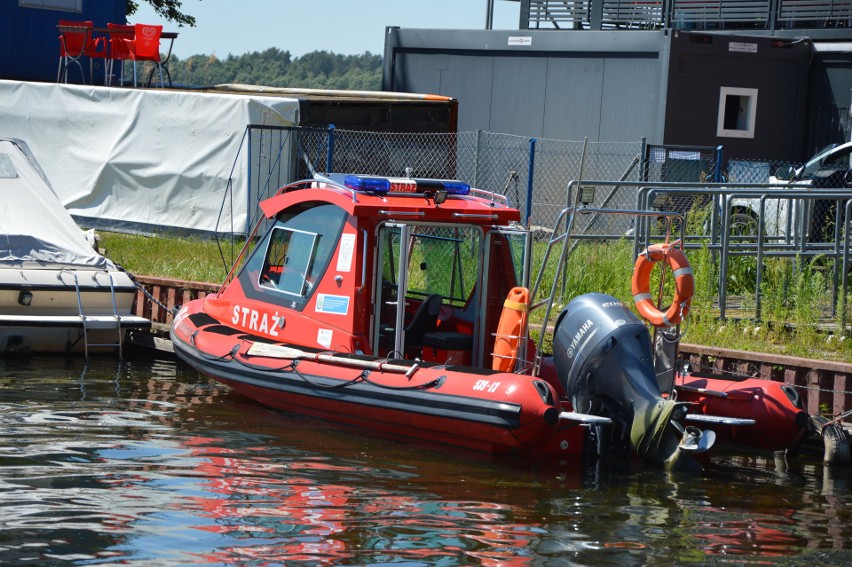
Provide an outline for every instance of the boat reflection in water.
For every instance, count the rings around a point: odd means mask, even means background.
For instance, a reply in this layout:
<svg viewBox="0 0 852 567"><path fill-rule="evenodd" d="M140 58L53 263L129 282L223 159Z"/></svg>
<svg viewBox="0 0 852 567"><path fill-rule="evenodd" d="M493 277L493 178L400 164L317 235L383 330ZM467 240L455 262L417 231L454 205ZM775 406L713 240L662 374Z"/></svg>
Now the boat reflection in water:
<svg viewBox="0 0 852 567"><path fill-rule="evenodd" d="M195 526L233 541L205 557L209 560L228 564L247 560L314 561L318 558L336 561L359 557L359 561L385 562L406 559L423 564L498 561L516 561L526 555L542 531L527 519L526 504L537 499L539 482L526 473L479 462L481 457L460 453L448 460L445 448L422 449L413 455L408 446L385 439L366 439L355 433L329 429L316 420L288 419L288 431L283 437L290 458L269 459L269 445L263 444L234 451L223 448L220 440L199 438L187 440L193 456L202 460L193 472L204 481L205 494L194 499L203 516L214 522ZM559 484L569 490L580 487L579 467L572 463L569 478L562 474ZM301 446L322 447L333 453L314 453L294 449ZM494 497L510 494L509 502Z"/></svg>
<svg viewBox="0 0 852 567"><path fill-rule="evenodd" d="M811 462L777 466L772 459L754 456L715 463L699 475L665 473L646 467L570 463L541 465L535 463L482 459L482 455L411 443L264 408L174 363L92 361L84 374L80 360L0 361L0 531L0 563L165 565L218 564L362 564L406 561L415 564L473 564L612 563L634 565L719 561L747 562L775 556L790 564L848 563L852 529L848 471L832 470Z"/></svg>

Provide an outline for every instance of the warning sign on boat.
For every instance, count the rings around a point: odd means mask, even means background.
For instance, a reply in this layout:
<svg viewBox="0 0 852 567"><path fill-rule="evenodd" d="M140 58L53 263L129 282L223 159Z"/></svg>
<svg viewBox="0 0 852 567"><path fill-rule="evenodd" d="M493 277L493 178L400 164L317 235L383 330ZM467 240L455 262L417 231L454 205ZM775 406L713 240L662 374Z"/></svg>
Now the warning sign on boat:
<svg viewBox="0 0 852 567"><path fill-rule="evenodd" d="M324 294L318 294L315 311L321 313L347 315L350 298L348 296L344 296Z"/></svg>

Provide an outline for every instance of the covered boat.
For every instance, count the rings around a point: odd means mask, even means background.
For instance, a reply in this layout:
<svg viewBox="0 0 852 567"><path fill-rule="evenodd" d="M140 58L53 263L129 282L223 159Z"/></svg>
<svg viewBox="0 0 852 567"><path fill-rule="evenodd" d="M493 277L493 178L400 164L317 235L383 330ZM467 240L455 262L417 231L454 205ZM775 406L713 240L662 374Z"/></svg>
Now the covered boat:
<svg viewBox="0 0 852 567"><path fill-rule="evenodd" d="M649 329L619 299L590 293L568 302L552 328L548 322L554 296L537 303L545 306L538 346L529 339L528 312L540 291L544 264L534 287L529 292L530 233L519 224L520 214L503 196L475 189L456 180L397 178L335 174L289 184L260 204L264 214L219 291L184 305L172 321L171 338L177 355L200 371L269 406L401 436L418 438L491 453L515 452L548 455L578 455L586 448L601 454L605 444L619 444L640 457L675 466L685 457L711 448L716 435L689 422L695 420L729 426L753 426L755 419L713 415L699 404L682 401L660 377ZM675 325L687 312L692 276L686 264L677 273L680 307L662 314L660 321ZM560 265L550 276L558 278L568 250L569 235L555 230L545 256L561 243ZM541 345L545 333L552 333L554 353L545 354ZM656 316L656 308L646 304L646 312ZM657 216L660 212L629 212Z"/></svg>
<svg viewBox="0 0 852 567"><path fill-rule="evenodd" d="M95 250L93 245L62 205L26 144L20 140L0 138L0 245L0 354L35 352L55 353L119 351L127 329L148 329L151 321L130 314L137 288L129 275Z"/></svg>

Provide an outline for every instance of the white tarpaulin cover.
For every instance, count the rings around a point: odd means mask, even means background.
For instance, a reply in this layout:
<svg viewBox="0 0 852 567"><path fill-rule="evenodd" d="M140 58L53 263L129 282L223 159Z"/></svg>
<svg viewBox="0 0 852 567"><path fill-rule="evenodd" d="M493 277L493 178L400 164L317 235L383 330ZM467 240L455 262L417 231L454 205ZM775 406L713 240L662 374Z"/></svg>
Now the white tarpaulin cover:
<svg viewBox="0 0 852 567"><path fill-rule="evenodd" d="M96 253L84 234L63 206L24 142L0 137L0 266L20 265L26 262L45 264L62 264L107 267L109 262L102 256Z"/></svg>
<svg viewBox="0 0 852 567"><path fill-rule="evenodd" d="M156 89L138 89L8 81L0 80L0 135L26 140L67 210L83 223L96 218L95 227L148 231L170 228L207 232L218 230L244 232L254 208L248 181L248 149L242 145L247 124L293 126L298 120L299 99L291 98L193 92ZM224 201L230 177L232 194ZM219 219L225 201L225 217Z"/></svg>

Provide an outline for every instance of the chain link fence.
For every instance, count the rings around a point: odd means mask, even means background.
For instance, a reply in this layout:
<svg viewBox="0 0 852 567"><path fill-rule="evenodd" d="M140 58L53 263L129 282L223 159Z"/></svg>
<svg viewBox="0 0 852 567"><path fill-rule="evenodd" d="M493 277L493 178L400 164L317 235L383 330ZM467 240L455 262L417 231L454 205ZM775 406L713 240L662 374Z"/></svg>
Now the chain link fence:
<svg viewBox="0 0 852 567"><path fill-rule="evenodd" d="M249 198L255 205L289 182L311 177L318 172L345 172L400 177L405 176L462 179L476 187L504 195L521 211L523 220L540 238L549 234L560 211L575 201L568 181L580 179L582 188L595 187L594 181L625 181L625 186L609 184L595 189L594 199L587 204L597 207L629 209L637 206L637 182L766 184L778 168L798 164L761 160L723 160L723 147L662 146L646 144L644 140L633 142L598 142L540 139L481 131L454 133L387 133L322 128L250 126L247 134L251 164ZM607 237L619 237L632 232L632 222L624 217L591 216L580 220L578 233ZM695 192L691 195L672 195L654 204L659 209L683 213L710 205L710 196ZM813 204L813 218L817 219L817 226L829 226L837 210L835 202L820 201ZM825 239L828 232L814 230L812 239Z"/></svg>
<svg viewBox="0 0 852 567"><path fill-rule="evenodd" d="M521 211L524 222L549 231L560 210L569 204L568 181L579 178L604 180L621 179L637 181L641 178L644 142L593 142L541 139L479 131L455 133L389 133L310 128L294 128L250 126L248 132L251 171L249 192L258 202L289 182L310 177L316 172L346 172L399 177L454 178L466 181L476 187L504 195ZM603 198L608 206L629 207L635 203L635 189L617 189Z"/></svg>
<svg viewBox="0 0 852 567"><path fill-rule="evenodd" d="M289 182L310 177L319 172L346 172L399 177L458 178L476 187L504 195L521 211L524 223L543 236L550 232L560 211L575 200L568 181L581 180L581 187L595 187L594 181L607 181L608 185L596 188L591 206L628 209L637 207L637 182L660 183L702 183L766 184L779 168L798 164L761 160L723 160L723 147L698 147L648 145L643 139L632 142L599 142L540 139L481 131L454 133L386 133L322 128L250 126L247 134L251 167L249 197L256 204ZM597 216L585 219L577 229L584 234L615 237L630 233L630 220ZM696 192L692 195L672 195L655 204L658 208L683 213L709 204L710 196ZM819 202L814 205L813 216L818 219L828 218L836 212L836 204ZM613 185L613 181L626 182L625 186Z"/></svg>

